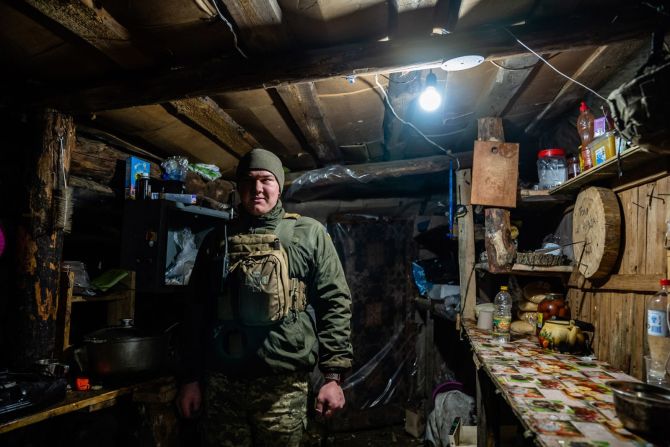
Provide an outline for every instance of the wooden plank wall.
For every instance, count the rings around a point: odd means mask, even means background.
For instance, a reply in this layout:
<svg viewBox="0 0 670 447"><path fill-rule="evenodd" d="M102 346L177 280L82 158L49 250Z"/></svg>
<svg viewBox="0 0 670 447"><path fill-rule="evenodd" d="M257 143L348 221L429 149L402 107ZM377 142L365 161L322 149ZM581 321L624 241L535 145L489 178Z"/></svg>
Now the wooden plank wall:
<svg viewBox="0 0 670 447"><path fill-rule="evenodd" d="M646 322L644 313L645 299L654 293L633 293L628 291L594 290L587 291L575 288L570 288L568 294L574 317L594 323L597 328L593 346L597 357L638 378L643 378L644 372L643 347ZM659 180L626 190L617 193L622 209L622 242L618 265L613 270L612 274L629 275L655 275L665 277L667 269L665 238L667 213L670 209L670 177L664 177Z"/></svg>

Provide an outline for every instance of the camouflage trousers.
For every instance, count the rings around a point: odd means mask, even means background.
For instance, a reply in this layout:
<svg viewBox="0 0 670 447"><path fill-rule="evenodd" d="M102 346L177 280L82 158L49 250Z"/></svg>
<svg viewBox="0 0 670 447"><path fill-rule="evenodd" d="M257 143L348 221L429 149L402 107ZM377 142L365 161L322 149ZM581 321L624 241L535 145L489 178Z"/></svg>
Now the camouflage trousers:
<svg viewBox="0 0 670 447"><path fill-rule="evenodd" d="M203 445L207 447L222 447L281 446L298 447L306 424L307 397L308 391L308 377L306 373L296 373L252 379L233 379L217 373L210 373L206 383L202 431Z"/></svg>

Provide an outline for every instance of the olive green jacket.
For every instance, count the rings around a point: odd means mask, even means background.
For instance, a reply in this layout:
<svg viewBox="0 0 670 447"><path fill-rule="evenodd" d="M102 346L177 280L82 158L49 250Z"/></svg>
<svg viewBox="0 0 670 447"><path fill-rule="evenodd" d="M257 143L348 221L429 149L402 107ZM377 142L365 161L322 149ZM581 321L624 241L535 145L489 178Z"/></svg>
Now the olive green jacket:
<svg viewBox="0 0 670 447"><path fill-rule="evenodd" d="M313 307L316 321L305 311L290 315L279 323L268 327L251 327L237 326L244 334L246 352L242 358L229 358L221 347L221 340L216 337L225 325L235 325L235 322L223 322L216 319L216 292L220 289L223 270L223 250L225 238L236 234L273 232L285 214L280 201L272 211L258 218L242 212L240 218L229 226L226 235L221 228L213 230L202 243L190 281L189 303L184 324L182 357L185 381L199 380L206 369L224 372L233 376L261 376L284 372L311 371L317 363L322 371L342 371L351 368L353 354L350 339L351 302L350 293L338 255L324 226L314 219L302 216L296 220L291 241L280 240L288 255L290 277L299 279L306 284L307 302Z"/></svg>

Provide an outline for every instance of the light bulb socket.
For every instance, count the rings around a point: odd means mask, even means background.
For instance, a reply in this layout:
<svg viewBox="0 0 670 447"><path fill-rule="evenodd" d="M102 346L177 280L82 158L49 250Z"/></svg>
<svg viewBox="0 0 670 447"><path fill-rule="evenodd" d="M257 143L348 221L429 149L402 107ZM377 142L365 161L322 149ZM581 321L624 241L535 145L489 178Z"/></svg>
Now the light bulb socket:
<svg viewBox="0 0 670 447"><path fill-rule="evenodd" d="M426 76L425 85L427 87L431 86L435 87L437 84L437 76L430 70L429 74Z"/></svg>

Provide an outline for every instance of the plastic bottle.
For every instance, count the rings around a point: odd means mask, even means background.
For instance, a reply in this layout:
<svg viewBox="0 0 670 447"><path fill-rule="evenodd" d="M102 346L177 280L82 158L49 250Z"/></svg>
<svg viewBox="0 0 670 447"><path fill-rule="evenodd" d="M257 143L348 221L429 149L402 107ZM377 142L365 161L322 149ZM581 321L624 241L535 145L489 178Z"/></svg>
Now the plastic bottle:
<svg viewBox="0 0 670 447"><path fill-rule="evenodd" d="M593 140L594 134L594 116L589 109L585 102L581 102L580 109L580 114L577 120L577 130L581 140L582 154L584 162L584 166L582 172L591 168L592 166L592 159L588 145Z"/></svg>
<svg viewBox="0 0 670 447"><path fill-rule="evenodd" d="M666 373L666 365L670 360L670 333L668 329L668 287L670 284L670 280L666 279L660 280L661 290L646 301L645 312L647 323L647 330L645 340L645 360L647 376L647 383L664 386L670 385L670 379Z"/></svg>
<svg viewBox="0 0 670 447"><path fill-rule="evenodd" d="M492 341L499 343L507 343L510 339L510 328L512 317L512 300L508 291L508 286L501 286L500 291L495 297L494 302L495 308L493 316Z"/></svg>

